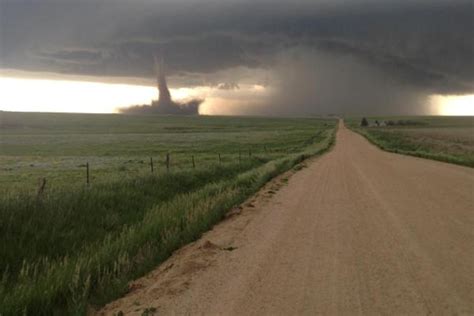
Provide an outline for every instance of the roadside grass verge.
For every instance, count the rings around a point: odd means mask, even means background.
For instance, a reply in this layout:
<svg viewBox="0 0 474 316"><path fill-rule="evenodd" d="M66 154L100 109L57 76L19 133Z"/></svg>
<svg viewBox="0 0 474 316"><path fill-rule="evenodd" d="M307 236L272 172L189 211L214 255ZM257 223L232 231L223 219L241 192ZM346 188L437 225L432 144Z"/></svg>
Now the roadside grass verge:
<svg viewBox="0 0 474 316"><path fill-rule="evenodd" d="M275 176L288 170L310 156L318 155L328 150L334 142L336 129L327 129L302 151L273 160L255 157L241 165L233 163L204 170L173 172L138 178L134 180L100 185L78 191L54 191L39 199L33 196L11 195L2 198L0 205L1 238L11 236L11 240L2 243L1 255L5 255L6 259L1 259L2 279L0 283L0 315L32 314L39 315L64 314L85 314L89 308L101 305L127 292L127 282L144 274L170 256L174 250L198 238L223 218L227 211L242 202ZM20 247L22 247L22 264L12 265Z"/></svg>
<svg viewBox="0 0 474 316"><path fill-rule="evenodd" d="M434 122L438 125L429 125L430 119L421 120L425 124L420 127L367 127L363 128L359 126L357 120L350 120L346 121L347 127L363 136L373 144L385 151L440 161L470 167L474 167L474 139L472 135L468 135L474 130L465 127L464 125L458 126L443 126L439 124L446 124L442 118L437 118ZM447 121L452 120L452 118L448 118Z"/></svg>
<svg viewBox="0 0 474 316"><path fill-rule="evenodd" d="M263 158L244 161L240 164L215 165L206 169L184 170L144 176L133 179L104 183L90 187L82 186L79 190L60 189L45 191L45 195L37 196L23 192L13 192L0 198L0 237L2 241L0 251L0 268L7 271L10 276L18 275L24 262L32 262L39 258L54 260L77 253L85 246L99 241L106 235L113 236L125 225L132 225L141 220L148 209L159 203L166 203L173 199L176 195L194 191L209 183L229 180L241 173L261 165L267 161ZM35 269L42 269L37 265Z"/></svg>

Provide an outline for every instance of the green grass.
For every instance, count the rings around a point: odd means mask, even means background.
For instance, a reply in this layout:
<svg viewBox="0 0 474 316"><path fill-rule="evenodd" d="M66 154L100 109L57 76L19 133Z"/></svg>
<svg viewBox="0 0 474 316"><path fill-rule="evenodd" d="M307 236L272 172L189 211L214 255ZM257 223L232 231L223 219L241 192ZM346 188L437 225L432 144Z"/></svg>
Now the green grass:
<svg viewBox="0 0 474 316"><path fill-rule="evenodd" d="M264 154L270 158L277 158L289 152L299 151L306 145L303 140L310 141L322 123L315 119L281 119L214 117L164 117L108 115L14 113L0 112L0 193L6 189L19 188L34 191L38 185L38 178L47 177L47 187L74 186L85 183L85 164L89 162L91 170L91 179L93 184L108 181L113 177L121 179L150 173L149 161L152 156L157 170L165 170L165 155L170 153L172 170L190 168L193 154L197 166L206 166L215 164L220 153L223 162L236 162L240 151L243 157L248 156L248 151L255 155Z"/></svg>
<svg viewBox="0 0 474 316"><path fill-rule="evenodd" d="M313 119L284 119L205 117L142 117L110 115L79 115L2 113L1 128L7 137L2 140L1 159L7 164L1 175L3 185L0 203L0 315L31 314L40 315L63 314L85 314L88 308L101 305L125 293L127 289L127 282L142 275L164 260L177 248L194 240L220 220L228 210L242 202L273 177L293 167L309 156L320 154L329 148L334 141L336 121ZM135 161L150 156L162 156L169 151L173 158L172 168L168 173L163 164L158 163L154 175L149 170L149 166ZM91 186L84 185L84 168L76 165L91 160L93 179ZM36 178L39 174L48 178L46 190L41 196L36 195ZM189 159L190 155L195 155L197 167L192 169ZM34 166L35 173L24 167L33 162L43 162ZM60 161L56 169L49 161ZM216 154L221 153L222 163L218 162ZM127 172L118 170L122 166L127 166ZM34 154L29 152L28 147L34 149ZM239 161L239 149L243 152Z"/></svg>
<svg viewBox="0 0 474 316"><path fill-rule="evenodd" d="M361 134L373 143L382 149L392 152L404 154L451 163L472 167L474 167L474 117L370 117L369 122L373 124L369 127L363 128L359 126L361 118L351 118L345 120L348 127ZM401 120L405 125L382 126L378 127L373 125L376 119L380 122L392 120L396 123Z"/></svg>

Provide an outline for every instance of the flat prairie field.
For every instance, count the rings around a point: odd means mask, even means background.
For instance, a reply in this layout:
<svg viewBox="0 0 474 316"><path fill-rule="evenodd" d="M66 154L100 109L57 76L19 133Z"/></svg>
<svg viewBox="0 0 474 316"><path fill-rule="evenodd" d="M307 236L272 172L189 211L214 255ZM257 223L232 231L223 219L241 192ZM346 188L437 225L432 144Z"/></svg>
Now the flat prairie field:
<svg viewBox="0 0 474 316"><path fill-rule="evenodd" d="M48 187L76 186L86 183L86 164L89 163L91 184L151 173L150 159L153 160L154 172L166 171L166 155L169 154L170 170L193 168L192 158L196 167L237 162L247 159L251 155L267 160L272 160L293 152L298 152L311 143L317 142L323 135L326 130L334 127L334 122L317 119L277 119L253 118L145 116L66 114L10 113L0 111L0 173L0 190L15 188L36 190L39 179L46 178Z"/></svg>
<svg viewBox="0 0 474 316"><path fill-rule="evenodd" d="M434 117L424 117L417 116L413 117L368 117L369 127L360 127L361 118L352 118L346 119L346 124L355 131L363 135L382 149L393 152L405 154L473 167L474 167L474 117L470 116L458 117L442 116Z"/></svg>
<svg viewBox="0 0 474 316"><path fill-rule="evenodd" d="M129 281L142 275L164 260L177 248L194 240L220 220L231 209L242 202L273 177L291 168L308 157L321 154L333 144L337 121L333 119L305 118L206 117L141 116L76 114L0 113L0 315L34 314L39 315L64 314L82 314L125 293Z"/></svg>

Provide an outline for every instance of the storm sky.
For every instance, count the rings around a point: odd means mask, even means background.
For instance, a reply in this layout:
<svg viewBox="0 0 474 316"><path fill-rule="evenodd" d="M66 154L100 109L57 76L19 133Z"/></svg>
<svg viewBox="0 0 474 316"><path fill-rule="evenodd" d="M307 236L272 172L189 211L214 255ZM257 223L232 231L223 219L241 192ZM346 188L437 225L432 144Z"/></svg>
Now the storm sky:
<svg viewBox="0 0 474 316"><path fill-rule="evenodd" d="M21 71L38 72L47 77L56 74L70 78L92 78L98 81L110 82L154 84L155 78L153 63L153 54L164 54L170 86L213 90L213 97L222 100L218 107L229 107L234 114L275 114L280 115L335 114L421 114L429 112L426 107L427 96L436 94L449 95L474 93L474 10L472 1L456 0L246 0L30 0L0 0L0 69L13 73Z"/></svg>

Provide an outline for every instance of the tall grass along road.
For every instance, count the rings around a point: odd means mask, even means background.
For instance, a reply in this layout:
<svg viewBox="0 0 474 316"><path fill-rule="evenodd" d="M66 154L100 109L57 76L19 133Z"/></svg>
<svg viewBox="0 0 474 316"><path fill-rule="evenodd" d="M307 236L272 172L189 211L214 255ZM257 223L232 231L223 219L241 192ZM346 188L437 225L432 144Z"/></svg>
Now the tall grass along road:
<svg viewBox="0 0 474 316"><path fill-rule="evenodd" d="M130 293L123 298L108 305L98 313L136 315L144 313L210 315L250 315L341 314L354 315L389 314L393 315L474 314L474 197L473 193L474 169L466 167L384 152L341 125L338 132L336 145L332 151L314 161L290 178L280 177L264 188L257 196L243 204L242 209L236 209L229 218L204 235L200 240L180 250L153 272L130 285Z"/></svg>

